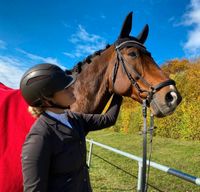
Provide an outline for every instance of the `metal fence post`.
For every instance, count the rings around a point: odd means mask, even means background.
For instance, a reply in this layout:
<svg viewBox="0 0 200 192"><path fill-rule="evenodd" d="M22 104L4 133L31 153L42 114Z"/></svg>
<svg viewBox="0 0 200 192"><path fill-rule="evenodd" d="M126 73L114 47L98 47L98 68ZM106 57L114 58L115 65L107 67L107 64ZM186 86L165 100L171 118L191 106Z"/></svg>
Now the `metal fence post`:
<svg viewBox="0 0 200 192"><path fill-rule="evenodd" d="M142 179L142 162L140 161L138 161L138 177L137 190L139 192L141 192L142 186L142 181L141 183Z"/></svg>
<svg viewBox="0 0 200 192"><path fill-rule="evenodd" d="M93 140L89 140L90 145L88 157L88 163L87 161L88 167L90 167L92 155L93 144Z"/></svg>

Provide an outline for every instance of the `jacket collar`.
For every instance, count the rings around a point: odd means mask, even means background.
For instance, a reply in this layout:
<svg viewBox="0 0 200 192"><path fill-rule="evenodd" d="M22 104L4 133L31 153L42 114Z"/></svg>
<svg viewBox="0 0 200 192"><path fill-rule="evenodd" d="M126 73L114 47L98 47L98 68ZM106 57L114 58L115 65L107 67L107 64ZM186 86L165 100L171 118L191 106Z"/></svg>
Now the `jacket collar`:
<svg viewBox="0 0 200 192"><path fill-rule="evenodd" d="M79 137L79 135L75 129L71 120L71 118L69 118L69 121L72 126L72 128L70 128L66 125L64 125L64 124L53 117L52 117L46 113L45 112L41 115L41 119L45 121L45 122L51 126L52 126L57 130L63 133L68 135L72 135L72 132Z"/></svg>
<svg viewBox="0 0 200 192"><path fill-rule="evenodd" d="M52 117L46 113L45 112L41 114L40 118L46 122L47 124L52 125L57 125L55 124L60 123L58 120Z"/></svg>

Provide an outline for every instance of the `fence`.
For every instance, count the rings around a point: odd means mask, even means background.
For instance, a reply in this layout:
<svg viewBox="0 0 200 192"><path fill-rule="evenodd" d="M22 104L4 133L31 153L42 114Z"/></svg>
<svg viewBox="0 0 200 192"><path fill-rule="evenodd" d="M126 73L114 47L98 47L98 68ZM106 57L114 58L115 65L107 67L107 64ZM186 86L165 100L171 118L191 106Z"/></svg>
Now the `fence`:
<svg viewBox="0 0 200 192"><path fill-rule="evenodd" d="M138 192L142 191L141 190L142 169L142 158L136 156L126 152L124 152L115 148L96 142L95 141L86 139L89 144L90 144L88 158L88 166L90 166L91 162L92 153L93 145L97 145L98 146L116 153L131 159L137 161L138 163L138 177L137 188ZM193 176L178 170L162 165L151 161L147 161L147 165L151 165L150 166L159 170L175 176L192 183L197 185L200 186L200 178Z"/></svg>

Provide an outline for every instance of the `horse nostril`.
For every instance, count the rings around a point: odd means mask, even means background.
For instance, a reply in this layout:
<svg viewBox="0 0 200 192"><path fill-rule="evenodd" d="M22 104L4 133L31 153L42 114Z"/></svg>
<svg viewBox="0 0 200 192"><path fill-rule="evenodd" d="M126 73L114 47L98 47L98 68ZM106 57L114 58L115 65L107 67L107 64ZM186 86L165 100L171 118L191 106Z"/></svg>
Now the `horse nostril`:
<svg viewBox="0 0 200 192"><path fill-rule="evenodd" d="M166 102L168 105L169 106L174 105L176 102L178 97L176 93L177 92L172 91L167 93L165 98Z"/></svg>

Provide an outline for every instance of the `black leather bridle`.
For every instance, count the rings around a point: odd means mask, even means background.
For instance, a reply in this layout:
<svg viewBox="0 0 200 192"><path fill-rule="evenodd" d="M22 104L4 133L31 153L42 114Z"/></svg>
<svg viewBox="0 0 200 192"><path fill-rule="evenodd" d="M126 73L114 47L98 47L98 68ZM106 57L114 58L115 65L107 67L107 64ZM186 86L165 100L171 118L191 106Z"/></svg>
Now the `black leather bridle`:
<svg viewBox="0 0 200 192"><path fill-rule="evenodd" d="M114 89L114 84L116 79L117 73L119 66L120 63L122 66L123 71L125 72L132 85L135 87L139 94L138 94L140 97L140 94L145 92L148 94L146 99L150 102L153 96L156 92L164 87L171 85L175 85L175 81L174 81L170 79L163 82L155 86L152 85L148 82L133 68L131 68L131 72L133 72L136 77L135 79L128 70L127 67L128 62L125 59L120 51L124 48L128 46L138 48L139 50L147 55L151 56L150 52L148 52L144 45L134 40L128 40L121 43L118 43L118 40L115 44L115 49L117 53L117 60L114 66L112 74L112 81L113 87ZM138 83L139 78L148 88L149 86L149 90L145 90L140 87ZM135 58L140 57L136 53Z"/></svg>
<svg viewBox="0 0 200 192"><path fill-rule="evenodd" d="M119 66L119 64L121 64L123 70L126 74L131 83L136 89L140 98L143 102L142 115L143 113L143 150L142 167L141 188L141 192L147 192L148 186L148 179L150 167L150 163L151 155L152 150L150 152L149 160L148 173L147 170L147 131L148 133L147 126L147 100L149 104L153 98L153 95L158 91L164 87L171 85L175 85L175 81L169 79L154 86L148 82L133 68L131 68L131 72L133 72L135 76L135 79L127 69L127 64L129 64L125 59L120 51L124 48L128 46L137 48L142 52L147 55L151 56L150 52L148 52L144 45L139 42L135 40L127 40L122 42L117 41L115 44L115 49L117 53L117 60L114 66L112 74L112 78L113 90L114 88L114 84L116 79L117 73ZM140 87L138 83L139 78L149 89L150 90L145 90ZM143 100L140 95L145 92L147 93L147 97ZM151 124L153 124L153 115L151 115L150 125ZM149 128L152 129L151 134L151 138L153 134L153 129L154 125ZM135 53L135 58L139 57L139 55ZM152 148L152 138L150 143L151 147L151 150Z"/></svg>

